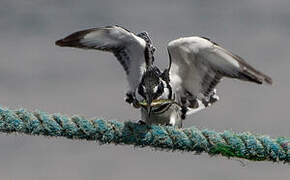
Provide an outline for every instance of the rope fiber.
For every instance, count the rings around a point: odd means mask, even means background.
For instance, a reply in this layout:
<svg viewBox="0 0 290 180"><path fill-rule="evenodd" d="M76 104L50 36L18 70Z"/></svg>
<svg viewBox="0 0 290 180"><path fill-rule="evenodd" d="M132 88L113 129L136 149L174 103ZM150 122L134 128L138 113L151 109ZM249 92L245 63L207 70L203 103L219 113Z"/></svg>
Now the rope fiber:
<svg viewBox="0 0 290 180"><path fill-rule="evenodd" d="M271 138L265 135L255 135L248 132L240 133L234 133L230 131L218 132L206 129L200 130L195 127L180 129L168 126L149 125L144 125L133 122L106 121L101 119L96 118L88 120L80 116L69 117L61 114L49 114L45 112L37 111L31 112L24 109L12 110L6 108L0 107L0 132L9 133L17 132L32 135L40 135L57 137L61 136L72 139L81 139L97 141L103 143L126 144L141 147L149 146L161 150L172 150L189 151L199 153L206 152L212 155L220 155L228 157L235 157L258 161L266 160L275 162L280 161L286 163L290 163L290 137L285 137Z"/></svg>

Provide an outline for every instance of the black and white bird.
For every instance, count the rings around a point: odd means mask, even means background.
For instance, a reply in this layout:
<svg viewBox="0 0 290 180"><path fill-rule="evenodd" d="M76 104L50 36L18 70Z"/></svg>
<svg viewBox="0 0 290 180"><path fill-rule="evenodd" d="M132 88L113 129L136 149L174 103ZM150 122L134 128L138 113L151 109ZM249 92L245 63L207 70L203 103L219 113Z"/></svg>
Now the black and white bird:
<svg viewBox="0 0 290 180"><path fill-rule="evenodd" d="M154 48L148 34L144 32L136 34L119 26L108 26L106 27L94 28L76 32L62 39L56 41L56 45L64 47L72 47L86 49L93 49L111 52L114 54L126 72L129 85L129 89L126 95L126 102L141 110L141 120L147 124L156 124L169 125L177 127L182 127L182 121L188 115L204 109L219 100L215 87L224 77L233 78L256 83L261 84L265 83L272 84L272 79L268 76L257 70L250 65L243 59L218 45L207 38L197 36L180 38L169 42L167 47L169 56L169 67L163 71L154 65Z"/></svg>

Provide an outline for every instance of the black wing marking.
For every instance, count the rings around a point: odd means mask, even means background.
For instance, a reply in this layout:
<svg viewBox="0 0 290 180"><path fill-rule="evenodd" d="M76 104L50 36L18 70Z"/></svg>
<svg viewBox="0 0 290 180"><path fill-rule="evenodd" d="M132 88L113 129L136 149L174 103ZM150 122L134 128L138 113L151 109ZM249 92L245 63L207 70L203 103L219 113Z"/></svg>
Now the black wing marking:
<svg viewBox="0 0 290 180"><path fill-rule="evenodd" d="M124 69L127 75L129 74L130 58L128 54L127 53L125 48L121 48L123 49L119 49L113 50L113 53Z"/></svg>
<svg viewBox="0 0 290 180"><path fill-rule="evenodd" d="M170 78L175 93L177 97L177 101L188 107L194 107L198 104L206 106L210 103L215 103L218 99L215 93L215 88L222 78L226 77L249 81L261 84L264 82L271 84L272 82L271 78L252 67L244 60L240 57L218 46L218 44L211 41L207 38L193 37L187 37L171 41L168 45L168 50L170 62L169 68Z"/></svg>
<svg viewBox="0 0 290 180"><path fill-rule="evenodd" d="M140 80L144 71L145 64L151 62L150 58L153 59L153 54L145 60L145 56L144 54L148 46L145 40L136 35L128 30L119 26L105 26L107 27L95 28L89 29L76 32L60 40L56 41L56 45L64 47L72 47L86 49L93 49L106 51L111 52L115 55L117 59L123 67L126 73L130 88L130 92L134 92L137 87ZM143 34L144 38L146 36ZM147 36L149 38L148 33Z"/></svg>

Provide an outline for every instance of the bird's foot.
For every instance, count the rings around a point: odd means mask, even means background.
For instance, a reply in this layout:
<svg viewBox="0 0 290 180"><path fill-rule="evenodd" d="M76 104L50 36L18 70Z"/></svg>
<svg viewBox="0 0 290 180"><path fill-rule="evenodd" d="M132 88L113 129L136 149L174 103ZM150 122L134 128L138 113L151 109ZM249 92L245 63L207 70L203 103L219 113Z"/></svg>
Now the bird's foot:
<svg viewBox="0 0 290 180"><path fill-rule="evenodd" d="M186 114L188 110L186 106L182 106L181 109L181 118L183 121L186 117Z"/></svg>
<svg viewBox="0 0 290 180"><path fill-rule="evenodd" d="M137 124L142 125L146 125L146 122L141 120L139 120L138 119Z"/></svg>

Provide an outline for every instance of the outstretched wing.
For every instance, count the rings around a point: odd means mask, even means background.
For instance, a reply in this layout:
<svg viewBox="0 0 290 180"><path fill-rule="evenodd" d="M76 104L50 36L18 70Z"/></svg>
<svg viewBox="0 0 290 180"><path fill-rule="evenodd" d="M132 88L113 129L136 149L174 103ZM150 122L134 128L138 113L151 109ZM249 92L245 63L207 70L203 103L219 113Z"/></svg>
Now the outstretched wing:
<svg viewBox="0 0 290 180"><path fill-rule="evenodd" d="M152 63L151 61L144 58L150 53L146 44L146 42L143 38L144 34L141 36L136 35L133 33L119 26L106 26L108 27L95 28L79 31L72 34L68 36L63 39L56 41L56 45L64 47L72 47L86 49L93 49L106 51L111 52L115 55L118 60L123 67L127 75L127 79L129 83L130 91L134 92L137 86L146 67L146 63ZM145 32L145 36L149 36Z"/></svg>
<svg viewBox="0 0 290 180"><path fill-rule="evenodd" d="M187 37L171 41L168 45L168 50L170 58L170 67L169 73L172 86L176 94L177 101L182 104L186 104L186 106L196 109L202 109L202 104L206 107L210 102L210 104L218 100L215 94L215 87L223 77L228 77L253 82L260 84L265 83L272 84L272 79L251 66L244 60L240 57L224 49L215 43L206 38L196 37Z"/></svg>

